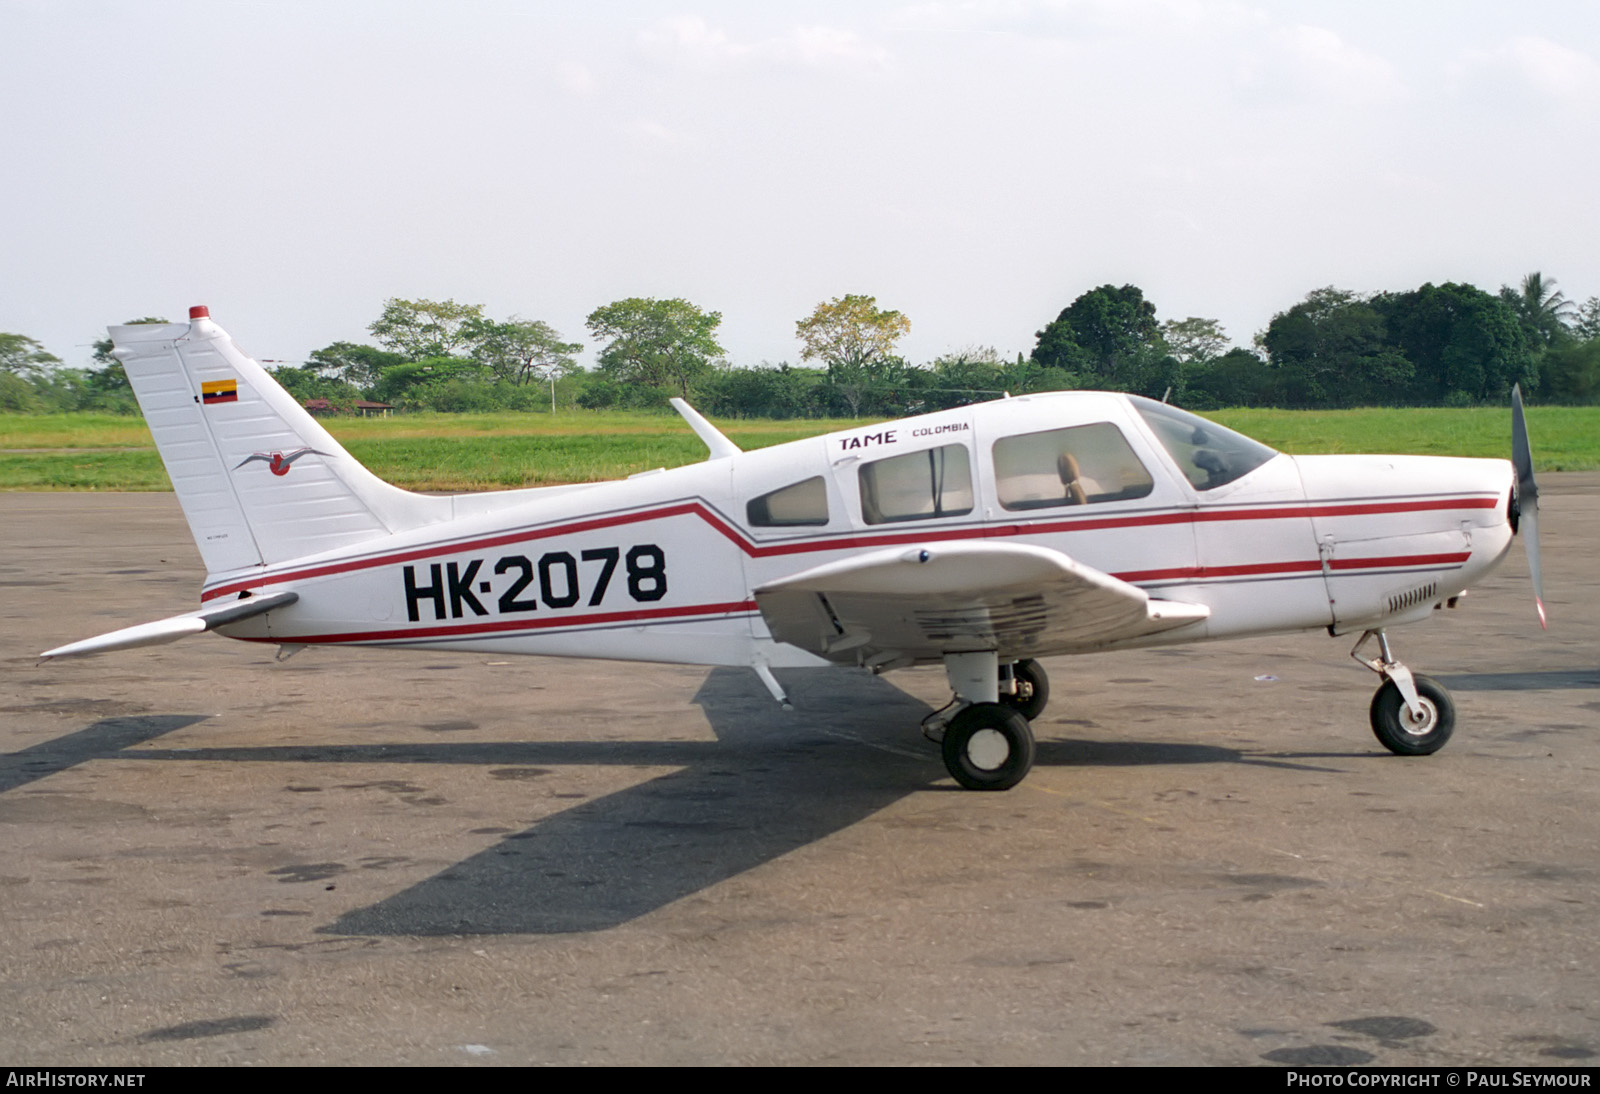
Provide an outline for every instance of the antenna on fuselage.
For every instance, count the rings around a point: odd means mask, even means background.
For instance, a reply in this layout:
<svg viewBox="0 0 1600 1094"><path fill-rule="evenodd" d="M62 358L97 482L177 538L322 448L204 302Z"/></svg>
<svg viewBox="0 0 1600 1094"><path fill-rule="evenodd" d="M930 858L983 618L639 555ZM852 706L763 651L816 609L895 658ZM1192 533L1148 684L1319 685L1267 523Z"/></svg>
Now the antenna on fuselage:
<svg viewBox="0 0 1600 1094"><path fill-rule="evenodd" d="M674 397L669 400L674 408L707 446L709 451L708 460L725 458L741 454L742 450L692 407L683 398Z"/></svg>

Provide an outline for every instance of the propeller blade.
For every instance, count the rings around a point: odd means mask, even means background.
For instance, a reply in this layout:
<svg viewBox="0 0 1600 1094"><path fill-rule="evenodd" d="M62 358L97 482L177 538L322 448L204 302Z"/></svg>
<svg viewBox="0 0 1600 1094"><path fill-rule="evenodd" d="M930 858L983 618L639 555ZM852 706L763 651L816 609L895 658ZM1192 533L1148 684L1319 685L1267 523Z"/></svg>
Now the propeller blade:
<svg viewBox="0 0 1600 1094"><path fill-rule="evenodd" d="M1541 627L1547 629L1546 613L1543 600L1538 529L1538 490L1534 475L1532 456L1528 438L1520 385L1513 387L1512 460L1516 475L1516 502L1519 515L1516 530L1522 535L1532 580Z"/></svg>

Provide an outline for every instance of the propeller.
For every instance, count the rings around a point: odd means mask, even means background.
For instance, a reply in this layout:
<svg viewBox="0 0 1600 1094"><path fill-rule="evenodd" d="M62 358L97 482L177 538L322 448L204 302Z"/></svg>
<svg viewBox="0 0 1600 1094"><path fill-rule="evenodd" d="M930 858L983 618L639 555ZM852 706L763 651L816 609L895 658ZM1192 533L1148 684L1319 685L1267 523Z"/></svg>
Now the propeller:
<svg viewBox="0 0 1600 1094"><path fill-rule="evenodd" d="M1511 503L1511 520L1513 531L1522 533L1541 627L1547 629L1546 612L1544 607L1537 522L1538 510L1538 494L1519 384L1513 387L1512 460L1516 476L1516 484Z"/></svg>

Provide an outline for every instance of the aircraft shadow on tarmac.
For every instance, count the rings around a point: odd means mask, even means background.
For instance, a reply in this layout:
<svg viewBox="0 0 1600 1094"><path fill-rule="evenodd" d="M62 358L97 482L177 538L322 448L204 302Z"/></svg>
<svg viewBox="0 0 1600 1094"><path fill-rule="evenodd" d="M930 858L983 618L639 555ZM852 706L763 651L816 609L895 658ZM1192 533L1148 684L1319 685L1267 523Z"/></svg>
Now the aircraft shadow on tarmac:
<svg viewBox="0 0 1600 1094"><path fill-rule="evenodd" d="M1507 691L1600 688L1600 670L1547 670L1543 671L1504 673L1440 674L1435 677L1449 689L1457 691Z"/></svg>
<svg viewBox="0 0 1600 1094"><path fill-rule="evenodd" d="M576 762L682 764L679 770L550 816L448 869L373 905L350 912L325 929L331 934L408 935L589 932L616 926L841 830L942 777L942 769L912 749L891 748L895 732L927 715L928 707L879 679L833 674L828 688L819 680L794 689L805 714L781 714L752 673L714 668L695 696L717 737L715 742L613 742L579 746L594 755ZM572 762L572 746L516 748L518 763ZM505 746L490 745L497 765L509 759Z"/></svg>
<svg viewBox="0 0 1600 1094"><path fill-rule="evenodd" d="M169 733L204 720L204 715L153 715L118 717L103 719L79 731L0 756L0 794L95 759L108 758Z"/></svg>
<svg viewBox="0 0 1600 1094"><path fill-rule="evenodd" d="M800 710L783 714L748 670L712 669L696 695L717 741L504 742L152 749L145 742L202 719L196 716L165 715L106 719L81 731L0 759L0 789L11 788L88 760L103 758L232 762L477 764L510 769L569 764L674 766L679 770L557 813L378 903L347 913L322 931L342 935L551 934L598 931L627 922L850 826L909 794L936 788L946 778L934 746L906 735L930 709L881 678L829 669L788 671L783 678ZM1262 756L1202 743L1042 740L1037 761L1043 765L1092 766L1228 763L1307 769L1310 755L1276 751Z"/></svg>
<svg viewBox="0 0 1600 1094"><path fill-rule="evenodd" d="M913 792L928 790L947 778L933 745L906 737L930 709L880 678L828 669L789 672L783 679L800 710L781 716L760 684L747 670L713 669L696 695L718 741L647 745L657 762L686 763L684 769L559 813L379 903L348 913L326 929L337 934L402 935L588 932L616 926L844 829ZM1237 751L1201 746L1125 744L1089 763L1240 762ZM1041 747L1040 762L1080 763L1077 750L1054 743ZM635 744L604 744L612 762L642 763ZM553 759L552 752L538 745L527 758L535 763ZM505 749L489 745L504 763Z"/></svg>

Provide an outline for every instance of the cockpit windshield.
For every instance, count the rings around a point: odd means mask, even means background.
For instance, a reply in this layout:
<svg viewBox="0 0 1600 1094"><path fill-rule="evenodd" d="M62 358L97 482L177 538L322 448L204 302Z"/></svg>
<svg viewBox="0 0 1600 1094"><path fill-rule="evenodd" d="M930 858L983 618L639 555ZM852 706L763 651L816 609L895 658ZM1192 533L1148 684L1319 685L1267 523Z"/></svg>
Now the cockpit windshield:
<svg viewBox="0 0 1600 1094"><path fill-rule="evenodd" d="M1277 455L1276 450L1191 413L1135 395L1130 400L1194 488L1201 491L1211 490L1241 478Z"/></svg>

